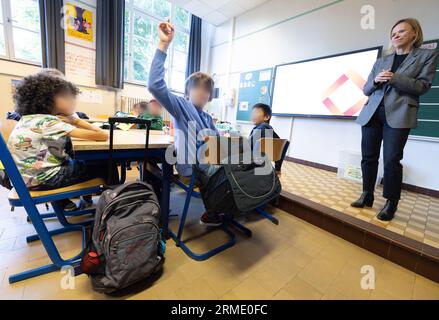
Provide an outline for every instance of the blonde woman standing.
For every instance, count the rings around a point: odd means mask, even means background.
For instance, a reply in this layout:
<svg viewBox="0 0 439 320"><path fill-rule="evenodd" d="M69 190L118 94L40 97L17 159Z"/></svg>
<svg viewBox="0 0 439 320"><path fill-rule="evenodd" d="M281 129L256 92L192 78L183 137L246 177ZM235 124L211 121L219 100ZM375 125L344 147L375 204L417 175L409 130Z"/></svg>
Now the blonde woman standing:
<svg viewBox="0 0 439 320"><path fill-rule="evenodd" d="M419 105L419 97L429 91L436 71L437 61L437 55L435 50L424 49L420 48L423 42L423 34L421 26L416 19L408 18L396 22L390 32L391 46L391 54L378 59L375 64L364 88L364 93L369 99L356 121L362 126L362 158L363 192L358 200L351 204L354 207L361 208L366 206L373 207L374 197L374 188L376 183L381 145L383 141L384 167L384 185L383 196L388 200L378 215L378 219L385 221L392 220L397 209L401 193L403 170L401 163L405 146L411 129L417 127L417 116Z"/></svg>

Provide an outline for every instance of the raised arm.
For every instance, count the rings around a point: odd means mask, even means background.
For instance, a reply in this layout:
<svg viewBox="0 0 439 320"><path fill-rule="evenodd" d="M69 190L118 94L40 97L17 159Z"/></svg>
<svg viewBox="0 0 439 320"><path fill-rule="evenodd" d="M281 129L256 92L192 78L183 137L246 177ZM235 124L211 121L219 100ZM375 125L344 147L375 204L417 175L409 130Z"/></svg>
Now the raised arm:
<svg viewBox="0 0 439 320"><path fill-rule="evenodd" d="M151 66L149 75L148 88L150 92L157 100L174 118L178 118L181 112L181 105L178 101L183 98L171 93L165 81L165 67L164 67L167 56L166 51L167 53L168 48L174 37L174 28L169 22L164 22L159 25L159 34L160 40L154 57Z"/></svg>
<svg viewBox="0 0 439 320"><path fill-rule="evenodd" d="M412 78L403 74L394 73L389 83L391 85L401 91L413 95L420 96L428 92L432 86L432 82L436 72L437 62L437 53L435 50L431 50L431 53L426 60L421 72L417 78Z"/></svg>

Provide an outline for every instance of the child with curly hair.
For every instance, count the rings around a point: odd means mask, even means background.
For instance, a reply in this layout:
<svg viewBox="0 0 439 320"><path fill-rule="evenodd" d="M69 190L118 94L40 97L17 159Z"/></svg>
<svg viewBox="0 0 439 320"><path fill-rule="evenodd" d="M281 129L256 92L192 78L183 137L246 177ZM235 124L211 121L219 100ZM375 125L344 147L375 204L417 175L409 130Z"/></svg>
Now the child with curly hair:
<svg viewBox="0 0 439 320"><path fill-rule="evenodd" d="M97 128L82 120L75 113L76 97L79 91L75 85L69 82L65 78L48 73L39 73L27 77L17 86L14 98L17 112L21 117L11 134L8 143L12 156L28 188L32 190L47 190L65 187L98 177L105 178L108 174L108 166L101 164L88 164L83 161L73 160L69 154L71 147L70 137L91 140L105 141L109 138L107 133L101 129ZM76 205L68 199L61 202L61 204L65 211L71 211L76 209Z"/></svg>

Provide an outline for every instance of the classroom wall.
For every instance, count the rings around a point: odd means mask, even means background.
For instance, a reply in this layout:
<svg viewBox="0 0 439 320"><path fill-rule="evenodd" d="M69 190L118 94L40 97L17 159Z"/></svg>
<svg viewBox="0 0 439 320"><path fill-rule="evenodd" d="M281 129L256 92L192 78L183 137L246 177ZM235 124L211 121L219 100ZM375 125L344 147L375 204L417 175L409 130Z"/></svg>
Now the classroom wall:
<svg viewBox="0 0 439 320"><path fill-rule="evenodd" d="M12 80L20 80L24 77L35 73L41 70L41 67L37 66L2 60L0 60L0 119L4 119L5 113L14 110L13 96L12 91ZM102 102L96 103L90 103L92 102L82 100L82 96L78 98L78 102L77 109L88 114L91 117L101 114L113 113L115 109L116 97L116 91L96 88L91 88L82 86L78 86L81 90L90 90L98 92L102 97Z"/></svg>
<svg viewBox="0 0 439 320"><path fill-rule="evenodd" d="M120 109L121 97L127 97L148 100L153 97L148 91L146 85L141 85L129 83L125 83L123 90L99 87L94 85L88 86L84 86L78 85L78 87L84 91L94 93L93 98L82 96L78 96L77 110L84 112L91 117L95 117L98 115L111 115ZM19 80L26 76L33 74L39 71L41 67L33 65L4 60L0 60L0 120L4 119L6 111L13 111L14 107L11 83L12 80ZM209 58L211 43L215 28L207 22L203 22L202 31L202 46L201 71L207 71L210 62ZM82 0L79 2L85 4L92 8L96 8L96 0Z"/></svg>
<svg viewBox="0 0 439 320"><path fill-rule="evenodd" d="M412 1L408 0L343 0L339 1L323 0L272 0L216 28L215 37L211 49L210 72L217 74L218 84L228 92L238 88L239 73L274 66L278 64L323 56L380 45L389 46L388 33L394 22L401 18L413 16L419 19L422 24L426 40L439 38L439 1L435 0ZM288 156L337 167L340 151L348 150L360 153L361 128L352 121L338 120L273 117L272 124L281 137L291 139L292 143ZM439 171L437 165L439 158L439 143L422 141L409 140L405 151L404 166L405 164L404 182L410 184L432 189L439 190ZM360 25L361 14L360 10L363 5L372 5L375 9L376 24L374 30L363 30ZM227 120L234 122L236 118L236 106L227 107ZM251 126L241 123L242 131L248 131ZM225 71L230 62L230 72Z"/></svg>

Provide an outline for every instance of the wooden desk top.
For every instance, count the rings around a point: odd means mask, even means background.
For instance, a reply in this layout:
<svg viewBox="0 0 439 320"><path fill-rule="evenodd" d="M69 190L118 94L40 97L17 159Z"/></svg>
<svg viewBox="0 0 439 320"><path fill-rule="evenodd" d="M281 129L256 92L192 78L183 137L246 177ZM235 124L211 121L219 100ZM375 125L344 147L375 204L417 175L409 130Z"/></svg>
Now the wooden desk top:
<svg viewBox="0 0 439 320"><path fill-rule="evenodd" d="M101 122L103 123L108 122L108 118L104 119L106 118L90 118L88 119L84 119L84 121L91 123L97 122Z"/></svg>
<svg viewBox="0 0 439 320"><path fill-rule="evenodd" d="M114 130L114 141L113 145L115 150L126 149L141 149L145 148L146 130L128 130L130 131ZM109 141L97 141L83 140L72 138L72 142L74 151L108 150L109 148ZM151 131L150 130L149 148L153 149L166 148L173 143L173 137L166 135L160 131Z"/></svg>

